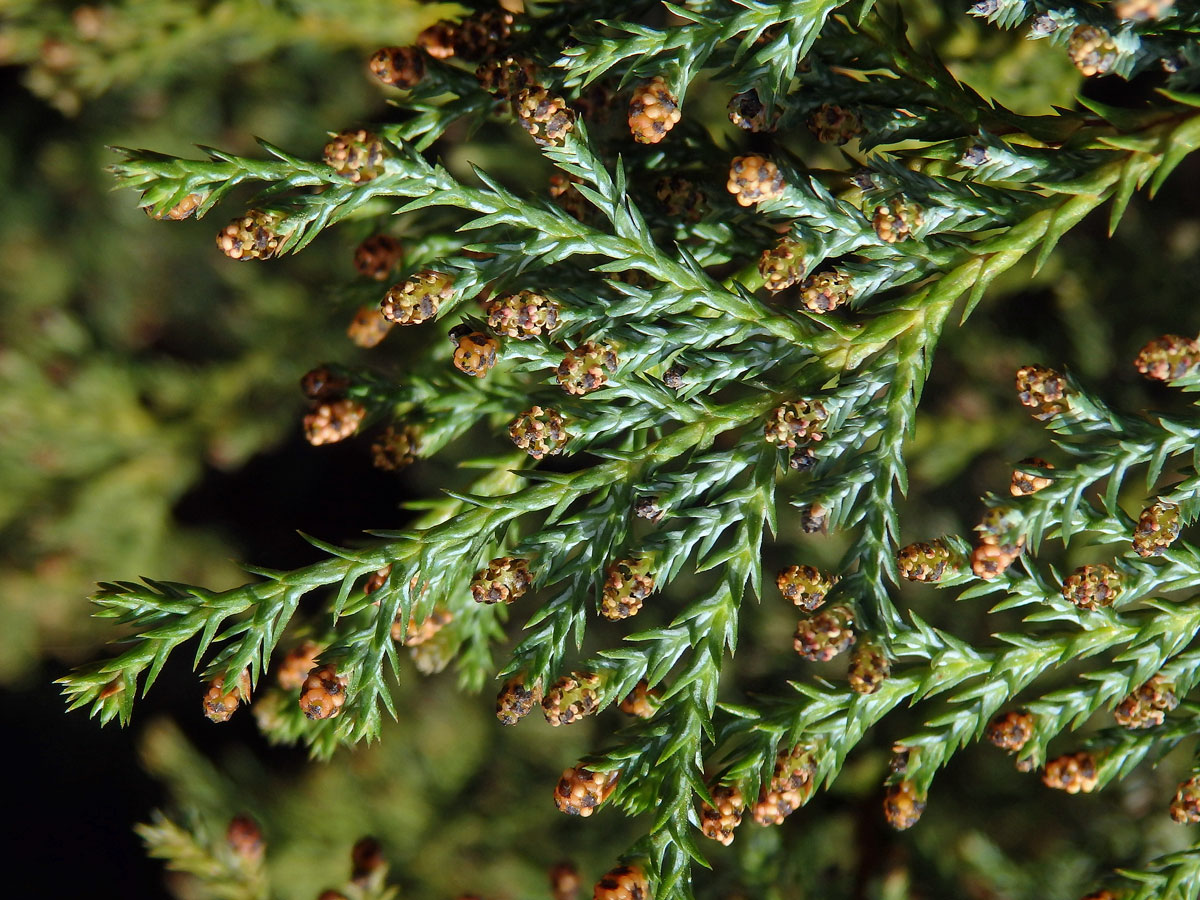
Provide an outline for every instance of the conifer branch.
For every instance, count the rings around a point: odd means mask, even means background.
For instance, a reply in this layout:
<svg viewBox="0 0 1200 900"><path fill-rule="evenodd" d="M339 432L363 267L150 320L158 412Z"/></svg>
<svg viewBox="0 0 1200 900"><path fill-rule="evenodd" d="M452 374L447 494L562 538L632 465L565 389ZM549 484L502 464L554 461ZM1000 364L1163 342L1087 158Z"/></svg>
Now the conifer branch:
<svg viewBox="0 0 1200 900"><path fill-rule="evenodd" d="M427 672L460 655L459 682L473 689L499 671L498 717L511 725L539 702L554 725L619 704L642 716L565 774L554 796L561 810L587 815L604 802L649 822L619 876L661 900L691 898L694 863L706 864L693 829L727 843L746 805L760 822L778 821L834 779L867 732L903 703L916 707L925 727L902 742L886 805L894 826L911 827L939 770L1020 703L1032 722L1017 749L1021 765L1047 765L1048 742L1154 688L1163 695L1153 728L1102 732L1078 753L1091 767L1066 789L1092 790L1169 750L1196 727L1191 706L1166 718L1167 683L1181 698L1194 687L1192 641L1200 622L1190 604L1157 595L1200 585L1200 550L1175 538L1200 515L1200 477L1159 485L1165 467L1195 465L1200 419L1190 413L1142 418L1114 411L1075 377L1028 365L1017 374L1019 400L1046 425L1068 463L1019 462L1011 498L988 495L974 550L962 536L899 548L909 442L937 349L979 305L996 279L1027 258L1040 268L1064 233L1109 201L1114 229L1136 190L1155 189L1200 142L1200 98L1168 92L1136 112L1089 103L1086 111L1023 117L985 99L907 35L892 13L865 2L852 17L831 0L770 3L702 0L665 8L681 25L625 18L578 29L577 42L520 56L539 37L565 41L572 23L562 9L518 24L500 9L430 29L417 48L383 48L371 63L383 82L407 90L406 120L337 135L317 163L262 142L267 161L209 151L201 161L127 150L113 172L155 218L205 215L238 185L262 185L253 208L221 231L217 244L238 260L298 252L338 221L393 212L422 236L379 305L379 328L455 320L452 351L432 340L401 378L331 366L313 392L316 444L346 438L364 423L402 428L399 455L431 454L484 431L500 440L477 464L489 474L433 503L419 521L347 548L308 538L326 558L296 571L253 570L262 580L224 592L153 581L101 585L96 613L128 627L124 653L61 679L71 707L124 722L174 652L190 640L218 714L249 700L276 658L298 667L299 699L267 687L254 703L261 726L274 740L305 740L316 755L379 735L404 646ZM737 696L729 674L748 602L779 603L764 583L763 556L781 542L778 501L799 507L806 531L842 531L852 543L833 573L798 560L775 579L781 594L803 610L792 645L805 661L828 661L856 644L846 685L798 673L782 696ZM736 159L688 114L687 90L702 76L732 84L731 121L760 134L807 126L823 142L859 141L864 156L835 171L810 170L768 139ZM555 203L537 185L431 162L430 148L488 116L501 128L516 118L555 173ZM1067 3L1051 11L1072 29L1068 49L1079 68L1130 74L1181 41L1158 21L1100 36L1094 7ZM992 614L1022 608L1021 628L977 645L901 606L900 576L957 590L960 603L992 596ZM1138 357L1143 373L1188 388L1200 378L1200 344L1166 336ZM1083 540L1130 548L1065 576L1039 561L1044 546ZM605 83L635 86L627 121L637 145L619 151L602 111L613 103ZM1143 468L1157 502L1136 523L1118 502L1129 473ZM170 858L217 871L181 830L153 832ZM1007 27L1048 4L990 0L975 11ZM499 449L508 437L534 460L565 453L564 467L524 465ZM699 166L715 166L730 196L702 196ZM1087 677L1065 687L1055 678L1068 660L1087 664ZM596 616L620 623L621 641L597 643ZM643 630L627 622L646 605L661 618ZM1189 856L1163 861L1191 880ZM516 646L497 664L492 649L512 638ZM786 648L787 635L754 636Z"/></svg>

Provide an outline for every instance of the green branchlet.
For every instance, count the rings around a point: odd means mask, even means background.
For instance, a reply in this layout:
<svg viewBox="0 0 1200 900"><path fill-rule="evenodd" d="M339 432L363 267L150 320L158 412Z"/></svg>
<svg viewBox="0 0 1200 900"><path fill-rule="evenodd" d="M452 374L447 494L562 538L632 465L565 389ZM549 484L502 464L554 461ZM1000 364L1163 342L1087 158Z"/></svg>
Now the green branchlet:
<svg viewBox="0 0 1200 900"><path fill-rule="evenodd" d="M927 725L900 743L912 751L902 779L923 799L941 768L1006 708L1020 701L1037 722L1021 763L1045 764L1049 741L1110 709L1158 672L1183 696L1195 683L1190 642L1200 623L1192 604L1160 596L1200 585L1200 551L1181 541L1148 560L1129 545L1135 522L1119 503L1127 477L1139 470L1153 493L1172 459L1187 475L1163 495L1190 525L1199 513L1200 417L1120 415L1069 376L1057 406L1038 409L1064 459L1035 494L984 501L1008 524L1008 566L989 581L952 566L940 584L964 603L993 596L992 612L1023 608L1023 629L977 648L904 609L896 590L906 447L939 340L974 310L995 278L1031 255L1040 267L1064 232L1111 199L1114 227L1134 190L1157 187L1183 156L1200 146L1200 98L1173 93L1139 116L1093 111L1024 118L985 101L912 44L881 10L846 18L829 0L734 4L703 1L670 8L685 24L661 28L630 21L588 30L545 74L546 87L573 94L593 83L664 76L682 101L701 71L786 108L780 128L815 111L808 90L820 87L822 102L858 109L872 155L837 172L812 171L780 151L785 188L748 213L715 196L718 213L683 231L634 188L668 166L668 154L618 156L585 118L540 151L591 206L585 223L523 186L509 187L479 171L461 178L422 155L454 122L484 117L496 104L462 68L438 62L404 105L415 116L377 131L387 145L381 172L359 182L263 142L268 161L209 151L203 161L126 150L114 173L159 218L187 201L201 217L240 184L265 185L256 202L282 254L303 250L326 226L383 209L432 225L409 264L453 279L431 317L485 328L474 301L523 289L549 293L562 312L554 334L504 342L486 380L446 375L446 347L428 349L402 383L349 371L350 395L375 417L424 427L431 454L477 425L501 436L531 403L562 416L569 471L526 465L510 454L475 461L487 474L407 528L350 549L312 541L328 558L298 571L253 570L262 580L225 592L157 582L104 584L92 600L130 633L122 654L62 679L71 705L123 723L176 649L194 639L193 668L229 682L245 669L257 686L289 641L301 599L315 592L326 600L308 630L321 636L320 660L346 678L346 702L335 717L310 724L277 688L263 692L259 721L276 739L305 740L318 753L378 734L407 630L445 612L441 634L468 688L515 674L545 690L570 671L594 675L597 706L619 703L642 682L661 693L658 713L629 725L585 762L593 771L621 773L609 803L629 814L651 813L649 833L632 851L648 858L660 900L690 896L692 863L705 861L696 839L696 798L709 799L708 759L752 802L781 787L778 761L801 746L812 766L809 785L829 784L863 735L900 703L921 703ZM892 668L870 693L798 676L781 695L721 702L722 675L739 643L739 608L752 596L763 599L763 548L777 535L780 500L832 531L855 531L827 601L858 636L871 635ZM775 238L774 222L804 246L808 272L836 264L855 288L847 313L823 315L762 300L754 257ZM620 643L579 658L605 589L605 573L616 560L644 560L665 625L627 628ZM1038 552L1049 541L1072 545L1083 539L1114 547L1110 567L1120 587L1115 605L1076 606ZM527 560L537 598L518 612L524 632L506 663L494 664L491 649L512 633L503 611L474 603L468 584L499 555ZM1184 705L1157 729L1101 732L1086 744L1100 757L1098 787L1193 733L1195 711ZM613 354L596 389L566 393L555 383L566 343L603 341ZM1120 31L1113 71L1129 74L1160 54L1167 36L1149 28ZM674 139L700 164L728 170L728 155L685 117ZM1093 665L1080 682L1044 691L1034 683L1072 659ZM1010 27L1030 4L999 0L981 14ZM1195 884L1194 853L1164 860ZM386 580L368 592L366 579L387 568ZM473 241L454 247L453 230ZM550 15L547 34L565 27Z"/></svg>

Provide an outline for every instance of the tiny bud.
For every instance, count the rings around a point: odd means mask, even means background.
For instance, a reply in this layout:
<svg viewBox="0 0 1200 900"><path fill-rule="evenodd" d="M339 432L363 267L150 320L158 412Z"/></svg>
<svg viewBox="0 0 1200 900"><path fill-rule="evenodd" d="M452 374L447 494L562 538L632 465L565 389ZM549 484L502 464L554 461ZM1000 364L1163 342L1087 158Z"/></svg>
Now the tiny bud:
<svg viewBox="0 0 1200 900"><path fill-rule="evenodd" d="M549 871L549 880L553 900L576 900L581 884L581 880L578 870L574 864L566 861L555 864Z"/></svg>
<svg viewBox="0 0 1200 900"><path fill-rule="evenodd" d="M551 93L541 85L532 85L519 91L513 102L513 108L522 126L537 144L544 146L561 146L574 128L574 114L564 99Z"/></svg>
<svg viewBox="0 0 1200 900"><path fill-rule="evenodd" d="M685 384L684 377L688 370L687 366L676 363L668 368L663 374L662 379L664 385L672 390L678 391L683 388Z"/></svg>
<svg viewBox="0 0 1200 900"><path fill-rule="evenodd" d="M650 559L639 558L618 560L610 565L606 571L606 578L603 588L600 611L603 616L613 621L624 619L635 615L641 610L644 601L654 590L655 579L650 570Z"/></svg>
<svg viewBox="0 0 1200 900"><path fill-rule="evenodd" d="M488 303L486 310L488 327L500 334L519 340L528 340L534 337L547 334L558 327L560 308L556 301L528 290L522 290L515 294L503 296Z"/></svg>
<svg viewBox="0 0 1200 900"><path fill-rule="evenodd" d="M529 560L523 558L501 557L491 561L488 566L477 573L470 587L474 600L479 603L491 604L500 603L509 604L525 594L532 586L533 576L529 568Z"/></svg>
<svg viewBox="0 0 1200 900"><path fill-rule="evenodd" d="M518 674L505 682L497 696L496 705L496 717L503 725L513 726L532 711L541 701L541 693L540 682L535 682L532 687L525 685L525 674Z"/></svg>
<svg viewBox="0 0 1200 900"><path fill-rule="evenodd" d="M848 649L855 641L855 634L853 630L853 615L848 607L840 605L822 610L810 617L799 622L794 640L794 649L802 658L812 661L828 661Z"/></svg>
<svg viewBox="0 0 1200 900"><path fill-rule="evenodd" d="M250 697L250 674L248 668L239 675L237 684L226 690L222 677L214 678L210 683L203 699L203 707L205 716L215 723L221 723L229 720L242 701L249 703Z"/></svg>
<svg viewBox="0 0 1200 900"><path fill-rule="evenodd" d="M412 89L424 78L426 67L422 53L415 47L384 47L374 53L369 60L368 67L370 71L381 83L403 89Z"/></svg>
<svg viewBox="0 0 1200 900"><path fill-rule="evenodd" d="M632 691L619 705L619 709L626 714L646 719L653 717L660 707L659 691L649 689L647 680L640 680Z"/></svg>
<svg viewBox="0 0 1200 900"><path fill-rule="evenodd" d="M361 275L376 281L385 281L390 273L401 261L403 253L400 243L394 238L386 234L375 234L362 242L355 250L353 261L354 267Z"/></svg>
<svg viewBox="0 0 1200 900"><path fill-rule="evenodd" d="M1010 492L1012 496L1026 496L1031 495L1049 486L1053 482L1052 478L1027 472L1020 468L1013 471L1011 479ZM1022 467L1036 467L1044 469L1053 470L1054 466L1041 458L1029 457L1019 461L1018 465Z"/></svg>
<svg viewBox="0 0 1200 900"><path fill-rule="evenodd" d="M1141 22L1161 19L1175 7L1175 0L1113 0L1112 11L1117 18L1127 21Z"/></svg>
<svg viewBox="0 0 1200 900"><path fill-rule="evenodd" d="M334 373L328 366L319 366L306 373L302 378L300 384L302 392L311 400L327 400L337 396L347 389L350 384L349 379L342 375Z"/></svg>
<svg viewBox="0 0 1200 900"><path fill-rule="evenodd" d="M669 89L665 80L659 75L636 88L629 108L628 123L635 140L640 143L659 143L681 118L678 99Z"/></svg>
<svg viewBox="0 0 1200 900"><path fill-rule="evenodd" d="M269 259L275 256L287 235L279 233L279 228L284 216L280 214L255 209L234 220L218 233L216 240L219 247L228 257L238 260Z"/></svg>
<svg viewBox="0 0 1200 900"><path fill-rule="evenodd" d="M147 214L156 219L168 218L174 221L178 221L188 218L194 214L207 198L208 194L189 193L178 202L163 213L154 213L153 205L145 207Z"/></svg>
<svg viewBox="0 0 1200 900"><path fill-rule="evenodd" d="M885 652L876 644L868 642L860 645L854 650L850 660L848 679L851 689L860 694L873 694L890 675L890 662Z"/></svg>
<svg viewBox="0 0 1200 900"><path fill-rule="evenodd" d="M576 766L565 770L555 789L554 797L557 808L568 815L587 817L593 814L598 807L604 803L615 788L618 778L618 772L602 773L594 772L582 766Z"/></svg>
<svg viewBox="0 0 1200 900"><path fill-rule="evenodd" d="M1159 500L1141 512L1132 540L1133 549L1143 558L1162 555L1180 535L1182 528L1181 512L1178 506L1170 502Z"/></svg>
<svg viewBox="0 0 1200 900"><path fill-rule="evenodd" d="M467 375L483 378L495 364L500 342L495 338L477 330L455 337L455 349L453 353L453 365Z"/></svg>
<svg viewBox="0 0 1200 900"><path fill-rule="evenodd" d="M265 847L262 833L256 822L248 816L240 815L233 818L230 822L226 832L226 839L227 843L236 856L250 863L259 863L263 857Z"/></svg>
<svg viewBox="0 0 1200 900"><path fill-rule="evenodd" d="M1019 556L1020 548L1014 551L995 544L981 543L974 548L971 559L972 570L977 577L986 580L994 579L1007 570Z"/></svg>
<svg viewBox="0 0 1200 900"><path fill-rule="evenodd" d="M762 102L756 89L752 89L733 96L727 105L727 110L730 121L740 129L756 133L774 131L780 115L780 109L769 110Z"/></svg>
<svg viewBox="0 0 1200 900"><path fill-rule="evenodd" d="M371 449L373 466L384 471L396 471L415 462L421 449L421 432L412 426L388 426L385 430L372 444Z"/></svg>
<svg viewBox="0 0 1200 900"><path fill-rule="evenodd" d="M316 659L321 647L313 641L305 640L300 644L288 651L278 668L276 675L279 686L286 691L297 690L301 688L308 674L316 665Z"/></svg>
<svg viewBox="0 0 1200 900"><path fill-rule="evenodd" d="M377 346L390 333L394 324L386 319L379 308L375 306L363 306L358 309L347 328L347 335L355 345L367 349Z"/></svg>
<svg viewBox="0 0 1200 900"><path fill-rule="evenodd" d="M987 728L986 733L987 740L995 746L1011 753L1019 752L1033 735L1034 727L1034 716L1020 709L999 714L992 719Z"/></svg>
<svg viewBox="0 0 1200 900"><path fill-rule="evenodd" d="M815 273L807 277L800 286L799 304L812 313L820 315L833 311L849 302L855 296L855 289L849 274L835 269Z"/></svg>
<svg viewBox="0 0 1200 900"><path fill-rule="evenodd" d="M993 507L988 510L975 530L978 534L978 542L972 553L972 569L976 576L988 580L999 576L1018 558L1025 544L1025 538L1022 532L1023 518L1015 509L1008 507Z"/></svg>
<svg viewBox="0 0 1200 900"><path fill-rule="evenodd" d="M1122 593L1122 576L1110 566L1103 564L1081 566L1065 579L1062 588L1062 596L1080 608L1090 610L1111 606Z"/></svg>
<svg viewBox="0 0 1200 900"><path fill-rule="evenodd" d="M1066 411L1070 406L1070 401L1067 382L1065 376L1055 370L1035 365L1027 365L1017 370L1015 382L1019 400L1025 406L1035 410L1032 414L1036 419L1044 420Z"/></svg>
<svg viewBox="0 0 1200 900"><path fill-rule="evenodd" d="M943 540L935 540L930 542L917 542L901 548L897 554L897 564L900 575L909 581L928 583L937 583L955 562L955 554Z"/></svg>
<svg viewBox="0 0 1200 900"><path fill-rule="evenodd" d="M720 785L711 788L710 792L714 805L702 801L699 806L700 828L705 837L715 840L727 847L734 841L734 830L740 825L745 807L745 802L741 792L736 785Z"/></svg>
<svg viewBox="0 0 1200 900"><path fill-rule="evenodd" d="M360 883L365 881L374 873L385 867L386 863L380 842L372 837L365 837L357 841L351 852L352 880Z"/></svg>
<svg viewBox="0 0 1200 900"><path fill-rule="evenodd" d="M918 204L901 197L875 208L872 221L873 226L879 239L887 243L896 243L912 237L915 230L924 223L924 212Z"/></svg>
<svg viewBox="0 0 1200 900"><path fill-rule="evenodd" d="M383 141L375 135L363 129L342 132L336 136L324 147L324 162L339 175L356 184L368 181L383 174L387 151Z"/></svg>
<svg viewBox="0 0 1200 900"><path fill-rule="evenodd" d="M637 498L634 505L634 512L637 517L646 519L652 522L657 522L661 520L666 513L659 505L658 497L643 495Z"/></svg>
<svg viewBox="0 0 1200 900"><path fill-rule="evenodd" d="M299 704L307 719L320 720L337 716L346 700L347 676L338 674L334 665L324 665L312 670L304 680L299 700Z"/></svg>
<svg viewBox="0 0 1200 900"><path fill-rule="evenodd" d="M556 455L562 451L571 436L566 430L564 417L556 410L534 406L520 414L510 425L509 432L514 444L535 459L540 459L547 455Z"/></svg>
<svg viewBox="0 0 1200 900"><path fill-rule="evenodd" d="M1179 700L1174 691L1174 685L1162 676L1156 675L1124 698L1114 710L1114 718L1118 725L1131 729L1142 729L1160 725L1164 722L1167 713L1178 707Z"/></svg>
<svg viewBox="0 0 1200 900"><path fill-rule="evenodd" d="M889 786L884 801L884 813L889 825L896 830L907 830L917 823L926 808L926 800L916 794L914 786L910 782L902 781Z"/></svg>
<svg viewBox="0 0 1200 900"><path fill-rule="evenodd" d="M1092 792L1098 784L1098 768L1096 759L1090 752L1080 751L1072 754L1066 754L1048 762L1043 773L1043 782L1047 787L1065 791L1071 794Z"/></svg>
<svg viewBox="0 0 1200 900"><path fill-rule="evenodd" d="M836 575L827 575L809 565L794 565L778 572L776 583L783 597L805 611L812 612L824 604L826 596L839 579Z"/></svg>
<svg viewBox="0 0 1200 900"><path fill-rule="evenodd" d="M1078 25L1072 30L1068 43L1068 55L1073 63L1085 77L1106 74L1117 62L1117 47L1109 33L1104 29L1089 25Z"/></svg>
<svg viewBox="0 0 1200 900"><path fill-rule="evenodd" d="M771 411L764 428L764 440L792 450L804 442L818 442L824 438L823 427L828 418L828 413L822 401L802 399L785 403Z"/></svg>
<svg viewBox="0 0 1200 900"><path fill-rule="evenodd" d="M801 530L806 534L813 534L825 531L827 524L828 508L818 502L802 507L800 511L800 522Z"/></svg>
<svg viewBox="0 0 1200 900"><path fill-rule="evenodd" d="M1200 367L1200 341L1172 334L1167 334L1149 341L1140 351L1134 361L1135 368L1148 379L1167 382L1173 381L1195 373Z"/></svg>
<svg viewBox="0 0 1200 900"><path fill-rule="evenodd" d="M1169 808L1170 817L1176 822L1182 824L1194 824L1200 822L1200 776L1193 776L1179 786Z"/></svg>
<svg viewBox="0 0 1200 900"><path fill-rule="evenodd" d="M655 197L669 217L680 218L689 223L697 223L703 216L708 197L692 180L682 175L674 174L661 176L655 183Z"/></svg>
<svg viewBox="0 0 1200 900"><path fill-rule="evenodd" d="M402 325L420 324L436 316L441 302L453 294L453 278L446 274L430 270L425 270L409 277L405 282L395 285L387 292L380 306L383 317L389 321Z"/></svg>
<svg viewBox="0 0 1200 900"><path fill-rule="evenodd" d="M598 690L601 684L601 679L597 674L582 672L574 672L559 678L545 693L541 702L545 717L552 726L570 724L596 712L599 707L599 697Z"/></svg>
<svg viewBox="0 0 1200 900"><path fill-rule="evenodd" d="M364 595L369 595L378 591L386 584L391 572L392 566L388 565L383 568L370 573L363 584L363 589Z"/></svg>
<svg viewBox="0 0 1200 900"><path fill-rule="evenodd" d="M758 261L758 270L764 281L764 287L768 290L774 292L782 291L800 282L805 273L804 244L786 236L771 247L763 251Z"/></svg>
<svg viewBox="0 0 1200 900"><path fill-rule="evenodd" d="M603 387L608 382L608 373L616 371L619 365L619 360L614 348L610 343L588 341L568 351L556 371L557 382L571 395L583 395Z"/></svg>
<svg viewBox="0 0 1200 900"><path fill-rule="evenodd" d="M303 418L303 425L306 439L314 447L343 441L356 433L366 415L366 410L361 404L349 399L342 399L331 402L322 403Z"/></svg>
<svg viewBox="0 0 1200 900"><path fill-rule="evenodd" d="M595 886L592 900L652 900L648 880L640 867L627 865L616 868L605 874Z"/></svg>
<svg viewBox="0 0 1200 900"><path fill-rule="evenodd" d="M727 182L727 188L741 206L751 206L763 201L778 199L784 192L785 184L782 174L775 163L759 155L753 154L737 157L732 161Z"/></svg>
<svg viewBox="0 0 1200 900"><path fill-rule="evenodd" d="M503 58L485 59L475 70L476 77L483 89L498 100L510 100L522 90L536 83L537 71L535 64L528 58L508 56Z"/></svg>
<svg viewBox="0 0 1200 900"><path fill-rule="evenodd" d="M863 128L861 120L855 112L833 104L824 104L812 113L808 121L808 128L820 142L840 146L857 137L862 133Z"/></svg>

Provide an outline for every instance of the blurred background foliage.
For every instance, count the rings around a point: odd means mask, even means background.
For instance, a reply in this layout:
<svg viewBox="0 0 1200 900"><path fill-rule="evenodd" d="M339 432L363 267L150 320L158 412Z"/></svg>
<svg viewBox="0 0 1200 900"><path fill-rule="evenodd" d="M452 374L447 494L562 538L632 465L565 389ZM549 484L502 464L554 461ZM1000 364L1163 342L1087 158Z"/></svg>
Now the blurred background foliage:
<svg viewBox="0 0 1200 900"><path fill-rule="evenodd" d="M160 573L163 578L209 579L226 586L241 577L229 560L245 556L215 528L188 528L176 514L177 503L214 471L231 472L296 435L297 380L312 362L352 351L337 309L322 294L351 274L350 249L330 248L270 267L232 266L211 248L211 223L186 222L172 229L150 223L128 196L111 191L109 145L147 146L185 154L195 142L251 152L254 136L313 153L325 142L324 129L383 114L384 101L370 83L361 58L381 40L403 42L447 10L404 2L130 2L102 5L19 1L0 8L0 62L8 63L0 158L5 190L0 277L5 302L0 313L0 368L5 386L0 406L9 425L0 437L0 591L0 682L18 679L46 653L72 662L91 651L89 624L80 601L101 573Z"/></svg>
<svg viewBox="0 0 1200 900"><path fill-rule="evenodd" d="M0 538L0 681L6 705L31 711L6 737L28 758L27 782L50 788L15 830L42 896L68 896L85 875L89 897L197 896L194 885L142 860L130 827L159 803L193 811L218 835L231 815L246 811L263 823L277 896L304 899L344 879L350 845L366 832L381 838L403 896L431 900L473 891L491 900L548 896L545 869L562 857L576 860L588 885L629 841L614 816L564 820L549 801L557 774L621 723L615 709L566 730L534 722L502 731L491 716L491 695L458 696L452 672L428 677L409 671L397 695L402 716L378 744L311 766L299 751L264 746L245 711L221 729L201 719L199 682L168 671L128 733L101 732L77 714L66 718L48 681L97 649L86 598L96 580L146 575L223 587L244 579L234 561L293 567L312 557L295 528L335 542L404 521L398 504L448 483L456 453L390 477L371 470L366 442L311 449L300 437L298 377L326 359L400 368L405 346L395 336L372 352L355 348L344 333L357 299L375 290L355 281L349 258L371 223L349 223L297 257L250 266L227 261L212 244L223 218L158 224L136 209L136 197L110 192L108 144L187 154L193 142L247 154L258 135L301 155L317 156L329 130L389 116L383 92L368 79L363 60L379 45L409 43L418 30L455 9L394 0L128 0L105 4L0 0L0 184ZM1055 460L1048 438L1012 398L1012 371L1026 362L1069 367L1124 411L1187 402L1138 379L1128 360L1153 335L1200 331L1200 214L1193 202L1200 166L1186 163L1155 202L1137 196L1113 240L1106 237L1106 210L1067 236L1040 274L1019 266L996 285L969 325L944 342L910 450L911 489L902 514L905 542L970 529L983 491L1005 492L1013 462L1033 453ZM1112 865L1130 865L1182 845L1186 835L1156 807L1186 769L1190 747L1095 796L1052 794L989 747L970 748L939 778L920 826L900 836L883 826L878 791L892 741L919 724L894 716L852 758L842 778L779 829L742 828L733 848L710 847L715 895L746 898L865 897L1077 898ZM1026 114L1073 103L1081 81L1062 51L965 17L962 3L912 3L909 22L975 88ZM746 615L736 691L777 688L795 667L788 641L763 638L792 631L792 612L768 599ZM545 173L520 134L490 125L479 136L451 135L437 148L456 169L471 161L538 190ZM944 594L905 585L903 602L968 641L1017 624L1016 613L988 617L980 606L948 610ZM782 537L764 566L835 563L849 536L803 535L795 518L781 510ZM1086 89L1109 102L1134 104L1156 85L1098 82ZM688 110L724 130L724 94L713 85ZM819 153L803 134L797 152L819 166Z"/></svg>

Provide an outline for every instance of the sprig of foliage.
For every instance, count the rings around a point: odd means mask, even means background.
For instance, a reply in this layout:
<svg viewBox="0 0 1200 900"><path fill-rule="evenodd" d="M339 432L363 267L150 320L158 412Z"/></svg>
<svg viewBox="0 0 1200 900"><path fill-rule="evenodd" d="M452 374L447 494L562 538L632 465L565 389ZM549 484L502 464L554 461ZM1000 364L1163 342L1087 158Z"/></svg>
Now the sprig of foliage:
<svg viewBox="0 0 1200 900"><path fill-rule="evenodd" d="M204 833L203 825L195 822L176 822L163 813L157 813L151 822L138 826L137 831L151 856L165 860L171 870L193 876L201 887L202 895L217 900L266 900L269 896L260 848L258 852L239 852L230 842L209 839Z"/></svg>
<svg viewBox="0 0 1200 900"><path fill-rule="evenodd" d="M190 895L215 900L268 900L270 894L264 863L266 849L261 831L254 821L242 816L233 820L224 839L210 839L204 834L204 825L188 821L178 822L162 812L156 812L151 823L138 825L137 830L151 856L165 860L169 869L191 876ZM365 838L356 845L351 855L351 876L336 894L349 900L395 900L399 889L387 883L388 870L379 845L373 839Z"/></svg>
<svg viewBox="0 0 1200 900"><path fill-rule="evenodd" d="M700 1L666 10L686 23L598 22L512 104L580 205L572 210L544 199L540 188L430 161L424 153L453 128L502 109L454 63L423 61L405 121L336 138L323 163L302 160L264 141L265 162L208 149L205 161L127 150L113 171L155 217L208 213L237 186L261 182L255 211L233 221L218 241L233 255L279 255L303 250L329 225L390 211L432 230L383 304L429 301L406 321L459 319L500 361L483 381L446 378L446 347L422 348L401 378L345 370L338 402L425 436L424 454L474 433L510 431L540 456L566 452L566 467L520 467L496 445L472 465L492 472L410 527L349 548L311 540L328 558L295 571L252 570L263 580L225 592L158 582L105 584L93 601L131 632L127 651L62 679L72 707L124 722L173 652L190 640L213 693L245 676L257 686L292 635L313 634L321 666L308 670L299 707L321 721L310 727L271 690L259 720L276 738L305 739L316 753L378 735L405 642L434 661L463 647L462 682L476 688L497 669L543 699L547 715L573 691L584 715L644 691L657 691L656 713L620 731L581 766L616 779L603 799L632 815L650 814L648 834L633 847L659 900L692 895L692 862L706 863L693 834L719 783L761 803L832 782L867 731L901 703L922 704L926 729L904 741L892 788L921 806L937 771L985 730L995 713L1025 697L1036 723L1019 760L1045 764L1047 744L1165 672L1181 695L1192 687L1186 650L1200 623L1188 604L1150 596L1200 584L1200 554L1180 543L1152 563L1125 553L1110 568L1125 611L1074 599L1062 576L1018 555L1086 534L1105 544L1130 540L1134 523L1118 503L1127 472L1143 465L1154 488L1168 460L1197 452L1200 419L1121 417L1076 381L1051 372L1025 401L1048 425L1071 464L1054 469L1047 486L1010 502L991 497L980 541L1006 558L999 571L968 567L962 538L946 538L943 586L966 587L962 602L1003 591L993 613L1029 606L1021 631L976 647L897 604L900 499L908 489L904 452L940 340L975 309L997 278L1031 255L1040 267L1066 231L1111 199L1114 228L1136 189L1155 189L1200 142L1200 97L1171 92L1135 114L1092 104L1087 111L1026 118L986 101L909 41L889 10L834 17L834 2L726 4ZM610 78L621 84L663 75L656 104L678 106L701 72L756 95L779 128L816 114L808 90L869 131L841 170L809 170L781 143L730 168L729 151L685 118L661 149L617 153L600 115L569 117L558 99ZM762 558L780 532L779 499L854 541L798 626L797 650L808 659L831 659L857 636L874 650L854 686L795 679L791 693L718 703L739 637L744 602L764 598ZM837 269L854 298L840 311L762 297L767 270L752 258L783 232L811 271ZM694 162L728 172L734 201L715 195L698 223L653 208L642 185ZM1190 715L1142 733L1098 736L1096 788L1191 733ZM491 646L510 637L502 607L480 606L494 568L529 575L504 591L539 594L506 665L494 666ZM517 341L481 305L519 290L546 292L555 321ZM607 646L592 613L622 621L645 602L654 624ZM528 45L542 20L514 28L496 11L470 20ZM1079 686L1054 683L1065 662L1111 655ZM1168 496L1186 524L1200 514L1191 475ZM532 422L563 433L562 441L532 446ZM449 53L445 55L473 53L466 25ZM416 636L432 622L441 628L431 651ZM464 247L445 245L450 228L475 239ZM507 60L490 45L480 74ZM297 612L310 593L321 597L317 614ZM549 37L566 27L551 14L544 23ZM346 145L369 161L346 164ZM921 810L892 820L908 828Z"/></svg>

